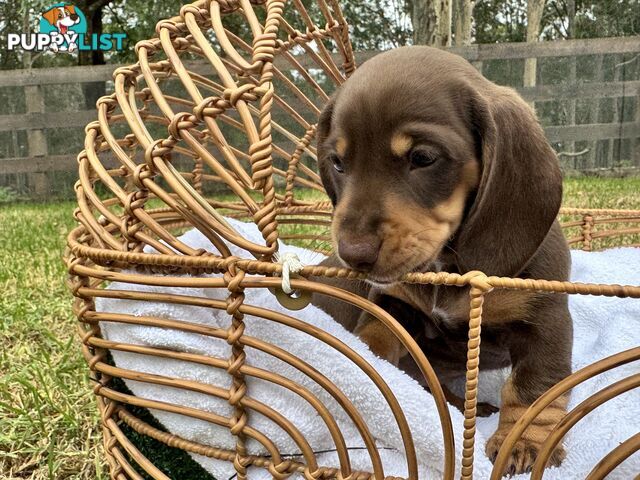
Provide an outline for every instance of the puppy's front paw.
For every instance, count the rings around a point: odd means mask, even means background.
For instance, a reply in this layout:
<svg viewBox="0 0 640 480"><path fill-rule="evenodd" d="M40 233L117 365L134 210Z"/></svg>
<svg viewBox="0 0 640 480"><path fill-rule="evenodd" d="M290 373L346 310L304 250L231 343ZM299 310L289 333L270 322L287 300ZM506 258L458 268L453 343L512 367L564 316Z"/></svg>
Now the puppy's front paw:
<svg viewBox="0 0 640 480"><path fill-rule="evenodd" d="M503 475L511 476L522 473L529 473L535 462L542 444L533 440L521 437L514 445L506 465ZM486 444L485 451L487 456L493 463L510 429L498 429ZM566 452L563 446L559 445L552 453L547 464L547 467L560 465L566 456Z"/></svg>

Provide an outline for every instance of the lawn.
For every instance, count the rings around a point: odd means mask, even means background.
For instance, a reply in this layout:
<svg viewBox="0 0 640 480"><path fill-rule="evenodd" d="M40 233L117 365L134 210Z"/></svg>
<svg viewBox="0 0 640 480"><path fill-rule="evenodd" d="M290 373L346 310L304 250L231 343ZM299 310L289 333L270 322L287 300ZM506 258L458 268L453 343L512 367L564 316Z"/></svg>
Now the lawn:
<svg viewBox="0 0 640 480"><path fill-rule="evenodd" d="M97 412L88 393L91 389L75 332L75 325L70 310L70 296L65 284L65 268L61 259L66 234L74 224L72 213L74 205L70 202L51 204L26 204L0 205L0 342L0 370L2 377L0 384L0 478L63 479L67 478L82 479L107 478L100 456L101 448Z"/></svg>
<svg viewBox="0 0 640 480"><path fill-rule="evenodd" d="M75 321L70 313L71 297L65 286L65 268L61 260L66 234L74 224L72 213L74 205L71 201L52 204L16 203L0 204L0 314L0 468L0 478L61 479L84 479L107 478L105 467L100 458L102 450L98 417L75 331ZM585 178L566 180L564 206L581 206L640 209L640 179L606 179Z"/></svg>

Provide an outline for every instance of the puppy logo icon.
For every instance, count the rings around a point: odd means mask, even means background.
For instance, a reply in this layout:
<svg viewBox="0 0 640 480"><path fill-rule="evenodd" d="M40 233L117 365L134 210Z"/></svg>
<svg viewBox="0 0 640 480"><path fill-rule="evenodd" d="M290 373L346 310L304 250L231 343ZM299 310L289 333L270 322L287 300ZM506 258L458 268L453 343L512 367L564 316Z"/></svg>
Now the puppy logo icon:
<svg viewBox="0 0 640 480"><path fill-rule="evenodd" d="M82 12L78 8L73 5L67 4L58 4L43 12L40 21L40 32L48 34L55 38L51 43L49 47L53 52L66 51L72 53L79 48L76 42L77 34L86 34L87 30L87 25L86 20Z"/></svg>
<svg viewBox="0 0 640 480"><path fill-rule="evenodd" d="M7 38L7 47L9 51L19 48L28 51L43 51L47 50L54 53L63 52L72 54L81 51L103 51L122 50L127 36L126 32L94 33L88 34L87 21L85 16L81 10L72 4L62 2L53 5L46 9L38 16L39 24L39 33L8 33Z"/></svg>

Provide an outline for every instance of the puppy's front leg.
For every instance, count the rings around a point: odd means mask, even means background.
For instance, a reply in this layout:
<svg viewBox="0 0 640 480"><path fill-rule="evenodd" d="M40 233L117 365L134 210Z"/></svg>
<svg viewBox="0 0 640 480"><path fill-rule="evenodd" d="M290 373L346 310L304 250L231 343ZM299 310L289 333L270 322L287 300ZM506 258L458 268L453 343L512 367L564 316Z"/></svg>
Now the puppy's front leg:
<svg viewBox="0 0 640 480"><path fill-rule="evenodd" d="M400 340L378 319L364 311L358 321L354 333L366 343L375 354L397 366L399 362L408 352ZM376 288L371 288L368 299L382 308L399 322L407 331L414 338L424 330L424 326L427 319L423 313L405 301ZM396 288L395 293L402 295L401 291Z"/></svg>
<svg viewBox="0 0 640 480"><path fill-rule="evenodd" d="M353 332L363 312L360 308L330 296L317 294L314 293L312 297L312 303L319 308L324 311L348 330ZM371 285L363 281L346 280L341 278L320 276L321 277L311 277L310 280L325 284L348 291L364 298L368 297L372 288ZM336 255L331 255L319 264L322 266L336 268L342 268L344 267Z"/></svg>
<svg viewBox="0 0 640 480"><path fill-rule="evenodd" d="M368 313L363 313L354 332L362 341L366 343L374 354L388 361L397 367L401 359L407 352L398 338L379 320Z"/></svg>
<svg viewBox="0 0 640 480"><path fill-rule="evenodd" d="M494 461L501 446L511 429L533 402L547 390L571 373L572 326L565 295L555 297L547 297L537 315L540 323L535 323L535 319L521 326L523 331L513 333L514 337L510 349L512 364L512 373L501 391L502 405L500 409L499 427L487 443L486 452L489 458ZM555 400L536 417L513 446L504 474L512 475L530 471L534 463L542 445L550 433L566 413L568 394ZM548 465L559 466L566 454L563 447L559 444L550 457Z"/></svg>

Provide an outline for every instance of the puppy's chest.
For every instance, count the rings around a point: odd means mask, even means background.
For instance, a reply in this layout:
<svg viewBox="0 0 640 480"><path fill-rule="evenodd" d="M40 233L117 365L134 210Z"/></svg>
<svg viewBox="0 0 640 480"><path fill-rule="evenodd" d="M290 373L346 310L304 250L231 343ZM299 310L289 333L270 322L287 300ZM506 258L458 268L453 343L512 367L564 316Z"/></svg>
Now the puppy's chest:
<svg viewBox="0 0 640 480"><path fill-rule="evenodd" d="M431 314L427 316L422 333L422 342L416 337L422 348L430 353L430 358L446 358L462 362L466 357L469 328L470 299L468 288L461 292L460 288L452 287L456 289L451 292L440 292L436 297ZM499 368L508 364L508 347L511 329L515 320L510 313L502 311L499 299L488 300L487 298L483 309L482 322L482 330L483 360L484 368Z"/></svg>
<svg viewBox="0 0 640 480"><path fill-rule="evenodd" d="M470 311L469 287L454 287L446 286L428 287L411 285L407 294L413 304L423 312L430 319L431 327L437 330L462 331L466 333ZM497 328L502 329L511 323L526 320L531 316L533 296L527 292L502 290L497 290L487 294L484 299L482 314L482 326L489 328Z"/></svg>

